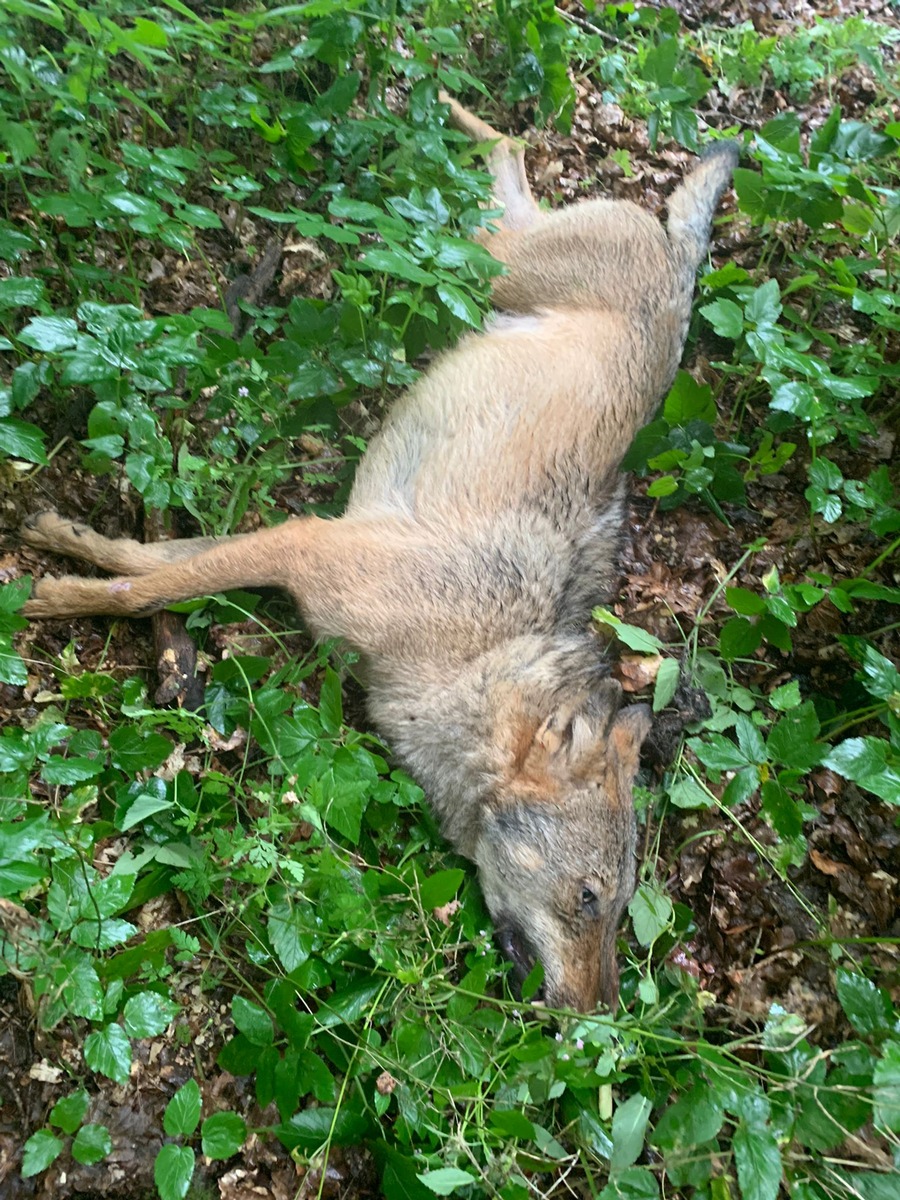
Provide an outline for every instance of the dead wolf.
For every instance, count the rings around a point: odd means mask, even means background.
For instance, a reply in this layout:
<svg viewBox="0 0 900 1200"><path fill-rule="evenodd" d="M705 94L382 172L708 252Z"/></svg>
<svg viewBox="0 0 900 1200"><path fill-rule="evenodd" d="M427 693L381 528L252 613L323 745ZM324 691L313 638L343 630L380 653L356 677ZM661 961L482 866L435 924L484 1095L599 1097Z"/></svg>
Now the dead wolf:
<svg viewBox="0 0 900 1200"><path fill-rule="evenodd" d="M88 614L145 615L177 601L234 588L277 586L291 593L316 637L341 637L361 653L367 676L371 719L425 790L450 843L474 863L502 945L521 977L540 959L548 1005L585 1010L617 1000L616 932L635 879L635 825L631 789L650 719L646 706L625 707L589 626L591 607L610 594L624 513L618 465L637 429L650 417L677 370L689 319L695 271L706 252L713 214L737 159L733 144L720 144L704 157L669 199L667 228L631 202L593 200L541 213L525 177L522 148L445 96L452 122L477 143L492 143L488 158L503 219L483 241L507 269L492 285L498 315L482 333L466 336L397 401L359 468L345 516L334 521L305 516L247 535L148 544L107 538L48 511L27 520L22 536L30 545L83 559L121 577L112 579L42 578L24 612L34 618Z"/></svg>

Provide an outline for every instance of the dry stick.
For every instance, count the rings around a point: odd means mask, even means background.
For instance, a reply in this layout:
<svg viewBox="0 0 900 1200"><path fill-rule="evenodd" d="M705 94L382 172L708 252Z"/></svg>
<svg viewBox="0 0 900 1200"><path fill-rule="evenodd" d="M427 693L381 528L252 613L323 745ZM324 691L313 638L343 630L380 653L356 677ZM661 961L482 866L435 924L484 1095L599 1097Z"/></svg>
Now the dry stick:
<svg viewBox="0 0 900 1200"><path fill-rule="evenodd" d="M226 311L232 323L234 337L239 338L246 323L239 305L242 300L255 305L259 303L275 277L284 249L284 241L278 237L269 241L260 260L251 273L237 276L227 290L225 298Z"/></svg>
<svg viewBox="0 0 900 1200"><path fill-rule="evenodd" d="M194 642L186 630L183 616L165 610L153 613L152 622L159 685L154 695L154 702L160 708L177 701L180 707L193 711L200 709L204 699L204 684L197 674L197 652ZM161 541L171 536L158 512L149 510L145 520L145 533L149 541Z"/></svg>

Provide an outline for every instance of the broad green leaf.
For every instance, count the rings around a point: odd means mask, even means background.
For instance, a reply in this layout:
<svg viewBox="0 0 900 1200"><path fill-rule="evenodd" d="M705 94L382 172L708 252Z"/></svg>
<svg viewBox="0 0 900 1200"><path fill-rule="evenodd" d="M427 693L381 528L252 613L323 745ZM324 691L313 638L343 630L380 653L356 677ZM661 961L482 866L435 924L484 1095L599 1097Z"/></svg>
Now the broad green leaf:
<svg viewBox="0 0 900 1200"><path fill-rule="evenodd" d="M48 461L44 443L44 435L35 425L13 417L2 417L0 421L0 451L11 457L46 465Z"/></svg>
<svg viewBox="0 0 900 1200"><path fill-rule="evenodd" d="M96 970L89 956L79 951L72 950L65 963L66 971L63 992L63 998L66 1008L75 1015L98 1021L102 1016L103 989ZM93 1034L88 1037L98 1036Z"/></svg>
<svg viewBox="0 0 900 1200"><path fill-rule="evenodd" d="M152 1037L162 1034L180 1010L177 1005L153 991L142 991L128 1000L124 1009L124 1027L129 1036L136 1038Z"/></svg>
<svg viewBox="0 0 900 1200"><path fill-rule="evenodd" d="M81 1127L74 1139L71 1152L76 1161L85 1165L91 1165L99 1162L109 1154L112 1149L112 1141L107 1127L101 1124L88 1124Z"/></svg>
<svg viewBox="0 0 900 1200"><path fill-rule="evenodd" d="M344 1106L336 1111L333 1107L322 1106L318 1108L307 1108L296 1114L288 1121L275 1128L274 1132L283 1145L290 1150L299 1149L307 1153L317 1150L330 1136L333 1143L339 1145L351 1145L360 1141L370 1128L366 1119Z"/></svg>
<svg viewBox="0 0 900 1200"><path fill-rule="evenodd" d="M159 767L172 751L173 743L158 733L142 733L127 724L114 729L109 738L112 765L127 774L134 774L146 770L152 771Z"/></svg>
<svg viewBox="0 0 900 1200"><path fill-rule="evenodd" d="M212 1159L228 1159L240 1149L247 1135L246 1123L242 1117L233 1112L221 1112L211 1116L204 1121L201 1127L202 1151L205 1156Z"/></svg>
<svg viewBox="0 0 900 1200"><path fill-rule="evenodd" d="M701 306L700 310L702 314L710 323L715 331L719 336L735 340L740 337L744 326L744 317L743 310L734 302L725 298L720 298L709 304Z"/></svg>
<svg viewBox="0 0 900 1200"><path fill-rule="evenodd" d="M783 1174L781 1155L775 1135L768 1125L758 1124L749 1125L742 1121L734 1133L733 1146L742 1200L777 1200Z"/></svg>
<svg viewBox="0 0 900 1200"><path fill-rule="evenodd" d="M724 1121L724 1108L715 1094L705 1082L701 1081L670 1105L657 1123L651 1139L654 1145L670 1149L680 1147L691 1149L708 1142L717 1135Z"/></svg>
<svg viewBox="0 0 900 1200"><path fill-rule="evenodd" d="M664 931L670 926L674 912L671 900L665 893L648 883L641 883L627 907L633 923L635 934L640 944L647 947L651 946Z"/></svg>
<svg viewBox="0 0 900 1200"><path fill-rule="evenodd" d="M694 738L689 739L687 744L689 748L704 765L713 770L720 771L738 770L748 765L748 761L742 750L733 742L720 733L710 733L705 740Z"/></svg>
<svg viewBox="0 0 900 1200"><path fill-rule="evenodd" d="M125 813L117 818L116 824L119 829L124 832L159 812L165 811L174 807L174 803L167 795L165 785L161 780L151 779L137 795Z"/></svg>
<svg viewBox="0 0 900 1200"><path fill-rule="evenodd" d="M132 1058L130 1041L119 1023L113 1022L103 1028L88 1035L85 1040L83 1049L85 1061L90 1068L120 1084L128 1082Z"/></svg>
<svg viewBox="0 0 900 1200"><path fill-rule="evenodd" d="M592 613L592 618L599 623L611 627L614 631L617 638L631 649L644 653L656 653L664 648L664 644L652 634L639 627L627 624L608 610L602 607L596 607Z"/></svg>
<svg viewBox="0 0 900 1200"><path fill-rule="evenodd" d="M199 1124L201 1112L201 1096L199 1086L195 1079L190 1079L173 1095L165 1109L163 1124L166 1134L173 1137L178 1135L189 1136L193 1133Z"/></svg>
<svg viewBox="0 0 900 1200"><path fill-rule="evenodd" d="M418 1178L430 1191L438 1195L443 1196L450 1195L459 1188L469 1186L477 1182L476 1177L469 1172L456 1168L447 1167L416 1174Z"/></svg>
<svg viewBox="0 0 900 1200"><path fill-rule="evenodd" d="M166 1144L160 1149L154 1164L154 1181L159 1192L160 1200L183 1200L189 1188L195 1167L195 1155L191 1148L174 1144Z"/></svg>
<svg viewBox="0 0 900 1200"><path fill-rule="evenodd" d="M136 927L129 922L118 918L102 919L99 923L95 920L81 921L75 924L69 935L75 945L100 952L121 944L133 936L137 931Z"/></svg>
<svg viewBox="0 0 900 1200"><path fill-rule="evenodd" d="M766 602L763 597L743 587L726 587L725 593L727 602L734 611L745 616L751 616L758 615L766 611Z"/></svg>
<svg viewBox="0 0 900 1200"><path fill-rule="evenodd" d="M630 1166L625 1169L614 1173L607 1184L599 1194L598 1200L659 1200L660 1190L657 1176L647 1167ZM729 1200L717 1196L716 1200Z"/></svg>
<svg viewBox="0 0 900 1200"><path fill-rule="evenodd" d="M323 728L327 734L334 736L340 732L343 716L341 686L339 676L332 668L328 667L320 690L319 705L319 713Z"/></svg>
<svg viewBox="0 0 900 1200"><path fill-rule="evenodd" d="M769 704L778 711L787 711L798 706L801 699L800 689L798 681L793 680L773 690L768 697Z"/></svg>
<svg viewBox="0 0 900 1200"><path fill-rule="evenodd" d="M869 1035L887 1032L893 1028L896 1018L889 996L861 972L838 969L836 976L836 987L838 998L844 1011L854 1028L861 1034Z"/></svg>
<svg viewBox="0 0 900 1200"><path fill-rule="evenodd" d="M612 1133L613 1149L610 1161L610 1168L615 1172L633 1164L643 1149L645 1135L652 1106L652 1101L638 1092L615 1109L612 1122Z"/></svg>
<svg viewBox="0 0 900 1200"><path fill-rule="evenodd" d="M62 317L37 317L28 322L18 335L18 340L28 346L46 353L52 353L71 348L76 344L78 329L76 322L72 318Z"/></svg>
<svg viewBox="0 0 900 1200"><path fill-rule="evenodd" d="M445 904L452 899L458 890L466 873L460 868L451 868L434 874L420 881L420 895L423 908L427 911Z"/></svg>
<svg viewBox="0 0 900 1200"><path fill-rule="evenodd" d="M264 1046L272 1044L274 1040L274 1031L271 1018L261 1007L241 996L235 996L232 1001L232 1016L236 1027L253 1045Z"/></svg>
<svg viewBox="0 0 900 1200"><path fill-rule="evenodd" d="M45 286L42 281L32 277L22 276L11 276L0 280L0 308L35 307L39 305L44 294Z"/></svg>
<svg viewBox="0 0 900 1200"><path fill-rule="evenodd" d="M885 1043L882 1058L875 1067L874 1076L874 1121L877 1126L895 1133L900 1132L900 1042L892 1040Z"/></svg>
<svg viewBox="0 0 900 1200"><path fill-rule="evenodd" d="M48 1130L39 1130L28 1138L24 1145L21 1169L21 1176L28 1179L46 1169L60 1154L64 1150L65 1143Z"/></svg>
<svg viewBox="0 0 900 1200"><path fill-rule="evenodd" d="M666 708L673 698L677 689L680 678L680 667L677 660L665 657L660 664L655 682L652 706L653 713L659 712Z"/></svg>
<svg viewBox="0 0 900 1200"><path fill-rule="evenodd" d="M314 943L314 936L310 924L310 918L299 905L293 904L288 900L280 900L270 907L268 917L268 934L274 950L285 971L290 974L305 963L309 957Z"/></svg>
<svg viewBox="0 0 900 1200"><path fill-rule="evenodd" d="M481 313L474 301L459 288L449 283L443 282L438 284L437 291L440 298L451 313L459 319L471 326L477 328L481 326Z"/></svg>
<svg viewBox="0 0 900 1200"><path fill-rule="evenodd" d="M668 796L671 802L680 808L711 808L715 802L714 797L702 788L696 780L689 776L684 776L676 781L668 791Z"/></svg>
<svg viewBox="0 0 900 1200"><path fill-rule="evenodd" d="M84 1089L79 1090L60 1100L53 1106L49 1119L50 1124L71 1135L78 1129L88 1110L90 1099L88 1092Z"/></svg>
<svg viewBox="0 0 900 1200"><path fill-rule="evenodd" d="M434 285L437 281L437 276L419 266L412 257L403 252L375 247L365 252L360 262L360 266L386 273L400 279L417 284Z"/></svg>
<svg viewBox="0 0 900 1200"><path fill-rule="evenodd" d="M900 755L896 754L887 742L878 738L869 736L848 739L834 747L826 757L822 759L822 764L877 795L889 803L900 804Z"/></svg>
<svg viewBox="0 0 900 1200"><path fill-rule="evenodd" d="M79 913L83 918L100 917L110 917L123 909L130 899L135 886L136 874L124 872L109 875L91 886L89 895L82 900Z"/></svg>
<svg viewBox="0 0 900 1200"><path fill-rule="evenodd" d="M758 627L742 616L731 618L723 627L719 639L719 647L722 658L727 662L731 662L739 658L745 658L751 655L760 644L761 634Z"/></svg>

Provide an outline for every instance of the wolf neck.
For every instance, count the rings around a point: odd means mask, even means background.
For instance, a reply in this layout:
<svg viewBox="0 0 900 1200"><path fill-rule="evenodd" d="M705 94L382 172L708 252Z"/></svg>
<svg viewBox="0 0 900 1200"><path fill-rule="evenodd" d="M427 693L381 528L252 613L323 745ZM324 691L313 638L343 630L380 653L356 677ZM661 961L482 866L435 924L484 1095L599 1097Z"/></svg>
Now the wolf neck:
<svg viewBox="0 0 900 1200"><path fill-rule="evenodd" d="M551 711L558 692L589 687L607 673L596 638L587 634L522 636L500 643L458 669L427 675L414 671L409 664L379 663L369 691L370 716L405 767L422 786L448 840L462 855L472 858L481 830L484 804L496 788L508 766L508 741L504 732L518 708L539 717Z"/></svg>

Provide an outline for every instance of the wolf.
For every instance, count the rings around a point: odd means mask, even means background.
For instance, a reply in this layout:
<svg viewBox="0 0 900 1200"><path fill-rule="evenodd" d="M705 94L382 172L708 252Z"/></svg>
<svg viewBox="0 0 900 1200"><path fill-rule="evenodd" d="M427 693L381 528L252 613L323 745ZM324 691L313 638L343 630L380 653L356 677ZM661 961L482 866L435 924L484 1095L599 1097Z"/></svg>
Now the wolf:
<svg viewBox="0 0 900 1200"><path fill-rule="evenodd" d="M540 960L547 1006L585 1011L618 1003L617 926L634 889L636 825L631 792L650 718L646 705L625 706L590 624L591 608L611 594L624 518L619 464L637 429L648 420L676 373L689 321L695 273L708 247L711 222L737 158L733 143L718 143L696 166L669 198L667 226L631 202L596 199L541 212L526 181L523 148L445 95L451 121L475 143L489 143L487 158L502 219L482 235L485 246L506 268L492 283L497 317L439 358L394 406L362 459L344 516L328 520L306 515L251 534L145 544L102 536L51 511L27 519L22 535L29 545L89 561L117 578L43 577L24 611L31 618L100 614L141 617L174 602L234 588L277 587L291 593L314 636L343 639L362 655L371 721L425 790L448 842L474 863L499 941L520 979Z"/></svg>

